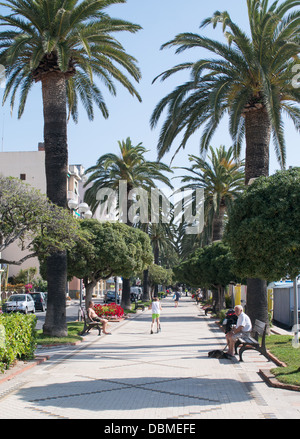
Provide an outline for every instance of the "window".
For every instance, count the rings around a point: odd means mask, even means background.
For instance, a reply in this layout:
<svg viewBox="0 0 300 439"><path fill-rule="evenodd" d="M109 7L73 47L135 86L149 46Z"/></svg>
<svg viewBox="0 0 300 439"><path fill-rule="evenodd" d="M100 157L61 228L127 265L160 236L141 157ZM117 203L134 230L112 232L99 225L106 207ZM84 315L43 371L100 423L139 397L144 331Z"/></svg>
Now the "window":
<svg viewBox="0 0 300 439"><path fill-rule="evenodd" d="M24 181L26 180L26 174L20 174L20 179Z"/></svg>

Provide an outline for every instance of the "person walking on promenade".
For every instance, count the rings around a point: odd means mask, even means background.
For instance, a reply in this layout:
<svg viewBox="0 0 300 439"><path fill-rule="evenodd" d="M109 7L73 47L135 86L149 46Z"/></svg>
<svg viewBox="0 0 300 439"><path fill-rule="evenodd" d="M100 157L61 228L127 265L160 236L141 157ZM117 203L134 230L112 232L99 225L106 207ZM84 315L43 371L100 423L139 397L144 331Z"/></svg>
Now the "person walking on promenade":
<svg viewBox="0 0 300 439"><path fill-rule="evenodd" d="M149 310L151 307L152 311L152 320L150 333L153 334L153 327L156 320L157 326L157 332L161 331L160 320L160 312L162 309L161 304L158 298L159 297L154 297L152 302L152 306L149 306Z"/></svg>
<svg viewBox="0 0 300 439"><path fill-rule="evenodd" d="M252 326L251 321L248 315L243 312L243 308L240 304L234 307L235 313L238 317L238 319L235 327L231 331L226 334L226 338L228 346L228 354L232 356L234 356L234 349L235 343L239 337L244 336L250 336L250 333L252 329Z"/></svg>
<svg viewBox="0 0 300 439"><path fill-rule="evenodd" d="M175 290L175 292L173 298L175 303L175 307L178 307L179 303L179 298L180 300L181 295L177 287Z"/></svg>

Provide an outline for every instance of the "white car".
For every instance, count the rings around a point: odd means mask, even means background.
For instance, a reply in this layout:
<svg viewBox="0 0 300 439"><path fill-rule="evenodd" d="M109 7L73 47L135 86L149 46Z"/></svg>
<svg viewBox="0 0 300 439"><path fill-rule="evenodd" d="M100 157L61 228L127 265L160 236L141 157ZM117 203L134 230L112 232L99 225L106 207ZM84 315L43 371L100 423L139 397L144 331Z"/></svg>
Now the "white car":
<svg viewBox="0 0 300 439"><path fill-rule="evenodd" d="M140 287L131 287L130 290L131 295L131 299L133 302L136 298L136 300L140 300L142 297L143 291L142 293L142 288Z"/></svg>
<svg viewBox="0 0 300 439"><path fill-rule="evenodd" d="M33 299L31 295L29 294L13 294L13 295L9 297L8 301L6 302L5 311L8 312L23 312L25 315L29 312L35 313L35 304Z"/></svg>

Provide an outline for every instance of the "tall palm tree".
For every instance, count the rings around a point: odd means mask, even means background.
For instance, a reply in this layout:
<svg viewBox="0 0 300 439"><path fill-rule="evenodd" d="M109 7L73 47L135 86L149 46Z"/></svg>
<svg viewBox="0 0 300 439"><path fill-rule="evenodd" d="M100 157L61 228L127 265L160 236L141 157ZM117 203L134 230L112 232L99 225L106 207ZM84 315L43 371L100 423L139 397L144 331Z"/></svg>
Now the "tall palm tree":
<svg viewBox="0 0 300 439"><path fill-rule="evenodd" d="M149 235L151 242L153 250L154 258L154 264L163 266L166 268L170 268L170 262L177 262L176 253L177 249L174 243L174 225L172 224L172 220L167 223L160 222L158 223L151 223L150 218L148 223L140 224L139 226L143 231ZM148 278L149 270L145 269L143 273L143 300L150 300L149 291ZM157 295L158 291L158 285L155 285L154 291L154 295Z"/></svg>
<svg viewBox="0 0 300 439"><path fill-rule="evenodd" d="M283 115L287 115L292 121L299 132L300 126L300 89L293 87L293 68L299 61L299 27L300 11L294 9L299 6L299 0L285 0L279 5L277 0L270 5L268 0L247 0L250 31L250 37L232 21L228 12L217 12L211 17L203 21L202 26L222 24L227 43L223 43L192 33L181 33L161 47L177 47L176 54L191 48L204 48L217 57L179 64L158 76L164 80L179 71L187 70L191 71L191 80L179 86L159 102L151 116L151 126L155 128L164 110L167 109L167 116L161 130L158 146L158 154L160 158L170 149L175 138L182 134L179 149L185 147L188 140L199 128L203 128L201 139L201 151L206 150L224 114L229 114L229 128L236 155L239 155L244 137L246 142L245 184L262 175L267 176L269 172L269 143L272 136L278 160L283 169L285 165L285 144L283 126ZM256 318L268 322L266 287L265 282L258 280L247 280L247 311L253 322Z"/></svg>
<svg viewBox="0 0 300 439"><path fill-rule="evenodd" d="M204 191L204 229L202 233L202 244L207 245L222 240L224 232L226 217L234 201L245 188L244 163L234 159L233 148L226 150L224 146L220 146L215 152L211 146L210 149L211 154L206 160L190 154L189 159L192 163L191 168L183 168L191 175L186 175L182 178L182 182L188 184L184 187L191 189L202 188ZM224 288L219 288L212 292L216 308L221 310L224 300ZM199 237L191 235L196 238L195 243L199 242Z"/></svg>
<svg viewBox="0 0 300 439"><path fill-rule="evenodd" d="M244 180L245 179L243 162L234 159L232 146L227 151L224 146L220 146L215 152L211 146L210 149L211 154L207 160L193 155L189 155L189 159L192 163L191 168L179 168L185 170L191 175L186 175L182 177L182 183L188 183L182 188L192 189L201 188L204 190L205 230L208 235L208 243L221 240L223 236L225 223L225 216L232 205L235 198L242 192L245 187Z"/></svg>
<svg viewBox="0 0 300 439"><path fill-rule="evenodd" d="M101 202L97 195L102 188L109 188L119 192L119 181L125 181L127 191L125 195L127 207L126 217L126 222L128 226L133 226L133 221L129 214L129 210L134 202L130 196L130 190L137 188L145 189L148 193L157 186L156 182L161 182L171 187L169 180L166 173L172 172L168 166L160 162L146 161L145 156L147 149L140 143L136 146L132 144L131 140L129 137L124 141L119 141L119 155L111 153L105 154L100 157L95 165L86 170L86 174L90 174L85 184L88 188L85 193L85 200L90 206L94 213ZM130 283L129 279L123 279L122 306L126 309L130 308ZM124 200L119 199L119 208ZM148 202L145 207L148 209ZM146 219L148 218L148 214L146 214Z"/></svg>
<svg viewBox="0 0 300 439"><path fill-rule="evenodd" d="M126 53L123 47L113 35L117 32L124 31L135 32L139 30L140 26L118 19L111 18L104 10L109 6L118 3L127 3L125 0L7 0L0 4L9 8L9 15L0 16L0 22L7 27L0 34L0 64L5 65L7 78L3 101L11 94L10 105L14 106L16 95L20 91L20 101L18 111L18 118L23 113L29 91L35 82L41 82L43 103L45 159L47 186L47 194L50 200L60 206L67 207L67 172L68 160L67 137L67 117L72 117L77 123L78 115L78 100L81 100L90 120L94 118L93 103L97 106L104 117L108 118L108 112L101 91L94 81L94 77L100 78L105 87L115 96L115 81L121 83L129 92L140 100L139 96L125 74L120 71L119 66L137 81L141 76L134 58ZM65 297L65 290L67 278L66 253L60 253L49 257L47 263L48 293L48 305L46 319L43 329L45 333L58 336L66 334Z"/></svg>

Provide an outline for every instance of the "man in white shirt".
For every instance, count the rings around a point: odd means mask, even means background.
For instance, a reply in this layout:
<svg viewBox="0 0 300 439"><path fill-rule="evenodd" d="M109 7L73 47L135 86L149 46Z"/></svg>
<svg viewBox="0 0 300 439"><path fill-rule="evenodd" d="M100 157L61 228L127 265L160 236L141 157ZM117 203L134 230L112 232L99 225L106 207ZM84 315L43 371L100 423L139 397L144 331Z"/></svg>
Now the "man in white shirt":
<svg viewBox="0 0 300 439"><path fill-rule="evenodd" d="M227 344L228 342L228 354L232 356L234 356L234 349L235 343L238 338L242 336L250 336L250 335L252 328L251 320L250 320L249 316L244 313L243 310L242 306L238 305L233 309L235 309L235 313L238 317L236 327L226 334Z"/></svg>

